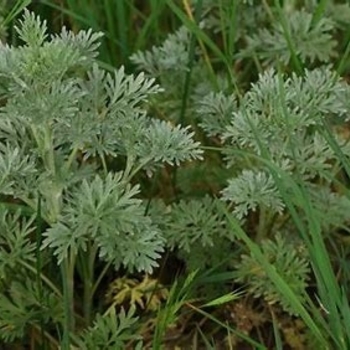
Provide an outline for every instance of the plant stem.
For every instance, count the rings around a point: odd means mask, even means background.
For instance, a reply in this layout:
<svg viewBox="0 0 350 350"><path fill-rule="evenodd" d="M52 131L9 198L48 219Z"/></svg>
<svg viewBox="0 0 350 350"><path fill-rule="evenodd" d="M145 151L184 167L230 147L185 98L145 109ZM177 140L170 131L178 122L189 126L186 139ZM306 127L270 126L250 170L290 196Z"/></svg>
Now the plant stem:
<svg viewBox="0 0 350 350"><path fill-rule="evenodd" d="M36 217L36 253L35 251L36 259L36 281L39 299L40 308L42 307L43 297L43 291L41 275L42 265L42 256L40 246L41 248L42 236L42 228L41 205L41 197L39 192L38 194L38 201ZM39 319L40 327L40 342L43 346L43 348L46 348L46 339L44 336L44 320L42 314Z"/></svg>
<svg viewBox="0 0 350 350"><path fill-rule="evenodd" d="M90 325L91 321L92 311L92 301L94 293L93 283L94 281L94 266L97 250L97 246L90 243L89 242L89 246L87 250L87 261L83 259L81 261L82 265L83 277L84 288L83 305L84 320L86 325Z"/></svg>
<svg viewBox="0 0 350 350"><path fill-rule="evenodd" d="M49 342L52 348L59 348L59 345L57 341L51 334L46 331L44 331L43 334L48 342ZM33 323L30 323L31 327L39 334L41 334L42 330L34 321Z"/></svg>
<svg viewBox="0 0 350 350"><path fill-rule="evenodd" d="M256 241L259 242L265 238L266 238L267 219L267 213L265 208L261 207L260 210L259 216L259 220L256 238Z"/></svg>
<svg viewBox="0 0 350 350"><path fill-rule="evenodd" d="M63 288L64 310L64 322L63 329L62 350L70 350L70 335L74 330L74 260L74 256L72 252L70 252L68 257L64 259L61 265L62 284Z"/></svg>
<svg viewBox="0 0 350 350"><path fill-rule="evenodd" d="M94 295L97 289L103 278L107 272L111 265L110 261L109 263L106 264L103 269L96 281L94 285L93 286L91 294Z"/></svg>
<svg viewBox="0 0 350 350"><path fill-rule="evenodd" d="M66 163L66 169L68 170L71 166L74 160L75 159L79 149L77 148L79 147L75 147L70 154L68 159Z"/></svg>
<svg viewBox="0 0 350 350"><path fill-rule="evenodd" d="M40 277L45 284L59 297L62 298L62 295L59 289L54 285L50 279L46 277L42 272L40 275ZM19 260L19 264L23 266L24 268L28 270L34 274L36 274L36 267L32 266L24 261L23 260Z"/></svg>

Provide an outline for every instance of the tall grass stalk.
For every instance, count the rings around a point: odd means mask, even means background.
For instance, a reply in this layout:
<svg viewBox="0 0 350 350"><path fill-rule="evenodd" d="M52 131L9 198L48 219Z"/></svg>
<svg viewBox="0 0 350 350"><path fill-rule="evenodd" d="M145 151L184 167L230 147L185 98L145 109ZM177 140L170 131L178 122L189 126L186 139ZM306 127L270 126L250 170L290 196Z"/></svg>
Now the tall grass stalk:
<svg viewBox="0 0 350 350"><path fill-rule="evenodd" d="M262 162L269 168L272 175L294 223L307 248L316 282L316 302L311 302L309 297L306 304L299 300L299 296L295 295L273 269L261 252L261 250L240 227L238 223L227 212L232 228L239 238L243 240L250 250L264 267L265 271L271 280L288 299L293 308L301 317L312 333L318 340L321 347L326 349L333 348L346 350L350 347L350 309L347 297L348 293L346 286L340 284L334 271L321 229L316 210L313 206L300 176L296 173L296 181L280 169L273 165L267 147L259 140L259 130L255 129L253 123L249 123L261 150L262 157L252 156ZM289 31L283 11L279 1L275 1L275 8L277 12L277 20L281 23L283 31L291 56L292 62L296 71L302 75L304 68L296 53ZM330 125L324 121L323 127L318 130L328 142L349 177L350 174L350 163L339 147ZM289 125L290 117L284 104L286 92L283 90L282 77L280 73L280 87L279 91L280 103L280 114L283 118L287 132L291 129ZM319 1L313 16L313 22L318 22L326 9L327 1ZM348 44L345 51L338 64L338 71L342 72L345 66L349 51ZM290 142L289 146L293 154L295 146L293 142L293 135L289 135ZM294 196L299 204L297 208L290 195L291 187ZM274 323L276 345L279 336ZM306 222L301 219L300 209L306 218ZM350 198L349 191L345 189L345 194Z"/></svg>
<svg viewBox="0 0 350 350"><path fill-rule="evenodd" d="M4 29L2 28L5 27L12 21L28 6L29 6L32 1L30 0L17 0L13 5L12 7L3 20L0 25L1 28L0 29Z"/></svg>
<svg viewBox="0 0 350 350"><path fill-rule="evenodd" d="M209 320L218 325L223 329L221 330L226 330L227 334L232 335L243 340L248 344L249 344L255 348L253 349L260 350L267 350L267 349L264 345L253 339L247 335L230 326L229 324L223 322L209 312L205 311L203 307L197 307L190 303L185 304L192 309L194 311L203 316Z"/></svg>
<svg viewBox="0 0 350 350"><path fill-rule="evenodd" d="M316 302L311 302L310 298L306 297L307 303L303 302L300 296L295 294L284 280L276 271L263 254L260 247L247 235L236 220L232 217L224 206L220 207L227 216L233 231L246 245L264 269L267 275L289 302L296 314L299 314L313 335L318 341L321 348L327 349L331 348L342 349L348 349L350 345L349 332L350 309L348 304L346 288L338 283L336 276L334 272L317 217L316 209L312 205L303 182L297 173L296 180L273 164L267 148L260 140L258 131L251 122L251 127L261 151L261 157L250 155L268 167L272 175L294 223L307 247L313 272L316 280L317 295ZM284 101L285 92L282 87L282 78L280 74L280 115L284 117L286 130L291 130L289 126L289 116ZM346 160L329 129L326 124L323 133L338 155L339 159ZM294 147L292 134L290 137L290 147L293 152ZM300 210L305 214L306 222L302 220L299 214ZM297 207L291 196L291 190L299 205ZM349 169L349 164L344 164L344 168ZM248 121L250 117L246 116Z"/></svg>
<svg viewBox="0 0 350 350"><path fill-rule="evenodd" d="M164 336L167 329L170 325L175 323L176 320L181 307L183 307L187 301L194 285L197 272L190 273L182 284L175 282L172 286L165 306L158 311L157 321L152 343L152 350L161 350Z"/></svg>
<svg viewBox="0 0 350 350"><path fill-rule="evenodd" d="M108 67L115 67L122 64L128 66L129 62L129 57L134 51L149 49L152 43L159 43L164 37L165 33L172 30L173 17L166 6L166 0L153 0L146 2L137 2L133 0L104 0L100 1L88 0L67 0L59 4L49 0L40 0L41 7L49 8L62 14L67 18L71 26L76 29L86 29L91 28L95 31L99 31L103 32L105 36L100 51L100 60ZM39 11L44 11L40 7Z"/></svg>

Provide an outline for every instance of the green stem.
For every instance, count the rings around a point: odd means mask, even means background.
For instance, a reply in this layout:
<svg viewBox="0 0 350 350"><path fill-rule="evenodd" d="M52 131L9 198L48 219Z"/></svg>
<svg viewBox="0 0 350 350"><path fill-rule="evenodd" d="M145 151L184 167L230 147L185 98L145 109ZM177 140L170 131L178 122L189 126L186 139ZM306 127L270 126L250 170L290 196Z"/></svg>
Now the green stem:
<svg viewBox="0 0 350 350"><path fill-rule="evenodd" d="M41 197L39 192L38 194L38 201L36 217L36 253L35 251L36 259L36 281L39 299L39 305L40 309L42 308L43 296L43 291L41 275L42 267L42 256L41 252L42 232L42 227L41 204ZM40 337L41 337L40 341L44 348L46 348L46 339L44 335L44 322L43 315L39 315L40 331Z"/></svg>
<svg viewBox="0 0 350 350"><path fill-rule="evenodd" d="M45 284L59 297L61 298L63 297L62 294L57 287L53 284L51 280L46 277L42 272L40 275L40 277ZM19 260L19 263L25 268L34 274L36 274L36 267L29 264L22 260Z"/></svg>
<svg viewBox="0 0 350 350"><path fill-rule="evenodd" d="M89 244L87 251L87 257L87 261L83 257L80 262L82 269L84 287L83 304L84 322L85 320L86 325L90 325L92 316L92 306L94 291L93 285L94 279L94 267L98 246Z"/></svg>
<svg viewBox="0 0 350 350"><path fill-rule="evenodd" d="M261 207L260 210L259 216L259 220L256 238L256 241L259 242L265 238L267 233L266 230L267 226L268 216L267 212L265 208Z"/></svg>
<svg viewBox="0 0 350 350"><path fill-rule="evenodd" d="M44 331L43 334L50 344L51 344L52 348L59 348L59 345L56 339L46 331ZM34 323L30 323L31 327L33 327L37 332L41 332L38 325L33 322Z"/></svg>
<svg viewBox="0 0 350 350"><path fill-rule="evenodd" d="M195 58L196 38L194 34L192 33L189 45L188 59L187 66L187 71L185 77L183 89L183 93L181 99L181 105L179 119L179 124L184 124L186 117L187 110L191 84L192 74ZM203 0L199 0L196 5L194 23L198 23L202 12L202 6ZM177 182L178 166L175 165L173 169L172 178L172 185L175 195L177 194ZM213 66L209 65L211 68Z"/></svg>
<svg viewBox="0 0 350 350"><path fill-rule="evenodd" d="M94 295L97 289L103 278L107 272L111 265L111 263L107 263L97 279L94 285L93 286L91 294Z"/></svg>
<svg viewBox="0 0 350 350"><path fill-rule="evenodd" d="M70 350L70 336L74 331L74 264L75 258L72 252L70 252L68 257L64 259L61 265L62 284L63 288L64 312L64 320L63 331L62 346L62 350Z"/></svg>
<svg viewBox="0 0 350 350"><path fill-rule="evenodd" d="M151 157L147 159L146 159L141 163L137 166L131 171L131 167L130 166L130 171L128 171L127 177L123 179L125 179L125 181L129 181L141 170L149 163L150 163L152 159Z"/></svg>
<svg viewBox="0 0 350 350"><path fill-rule="evenodd" d="M66 163L66 169L68 170L71 166L73 162L76 157L76 155L79 149L77 148L79 147L75 147L70 154L68 159Z"/></svg>
<svg viewBox="0 0 350 350"><path fill-rule="evenodd" d="M108 169L106 161L104 154L102 157L101 155L101 160L103 168L103 170L106 176L108 173Z"/></svg>
<svg viewBox="0 0 350 350"><path fill-rule="evenodd" d="M137 167L133 170L134 165L135 161L135 157L130 155L127 155L126 164L125 169L123 175L123 181L126 183L128 183L131 179L144 165L144 163Z"/></svg>
<svg viewBox="0 0 350 350"><path fill-rule="evenodd" d="M44 149L45 154L45 158L44 160L48 169L52 172L52 176L55 177L56 175L55 153L54 151L53 144L52 131L51 127L47 126L45 129L44 139L45 141L44 146L45 144L45 151Z"/></svg>

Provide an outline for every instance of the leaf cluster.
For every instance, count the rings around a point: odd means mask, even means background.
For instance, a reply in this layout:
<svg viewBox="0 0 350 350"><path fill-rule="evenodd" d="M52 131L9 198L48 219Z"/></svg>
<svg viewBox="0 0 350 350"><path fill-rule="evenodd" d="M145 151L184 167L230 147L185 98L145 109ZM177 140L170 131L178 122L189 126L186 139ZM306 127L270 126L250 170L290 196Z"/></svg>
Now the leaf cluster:
<svg viewBox="0 0 350 350"><path fill-rule="evenodd" d="M293 192L290 179L301 185L312 205L323 233L327 236L340 227L346 227L348 220L345 213L349 210L348 196L331 188L342 165L338 154L329 142L325 129L335 130L335 125L344 125L348 117L349 86L333 68L331 62L337 59L336 49L340 43L344 22L350 6L333 2L325 4L323 16L316 17L317 2L311 1L304 4L284 2L280 5L270 6L266 3L238 2L234 4L237 13L232 14L232 2L202 1L201 21L198 25L202 35L192 32L199 44L195 48L194 65L188 92L188 105L184 115L192 123L194 111L196 121L204 133L203 141L220 147L229 177L227 184L220 192L221 198L251 236L263 240L263 252L288 284L295 286L293 293L303 298L308 284L308 258L299 252L293 241L297 232L292 222L285 199L281 192L282 184L291 203L295 206L301 221L308 222L303 209L304 201ZM255 256L238 258L232 246L237 243L210 205L212 199L182 199L161 209L164 216L162 225L169 247L177 252L190 268L202 268L206 263L212 267L227 258L238 261L237 282L245 282L250 293L266 299L269 303L278 304L284 311L293 312L287 300L271 286L266 278L254 275ZM166 87L168 93L157 105L164 114L171 114L174 98L185 85L181 68L190 67L184 57L190 57L190 37L184 37L182 27L158 47L132 57L137 66L145 69ZM228 49L227 39L230 34L235 52L224 52L238 59L230 73L236 80L231 86L222 80L222 72L216 69L216 60L208 70L214 67L215 83L211 85L203 63L211 53L203 48L203 40L211 49L214 43L224 51ZM336 133L334 137L341 153L348 155L348 142ZM176 51L171 66L162 63L165 49ZM250 70L254 62L259 72L254 82L247 86L244 73L254 78ZM297 72L288 72L293 64L300 68ZM275 235L282 230L286 236ZM202 73L201 80L197 73L200 69ZM192 2L194 11L197 2ZM326 62L327 66L318 65Z"/></svg>
<svg viewBox="0 0 350 350"><path fill-rule="evenodd" d="M75 274L79 274L84 284L84 317L93 319L94 294L105 273L110 268L152 272L157 265L165 246L164 234L147 213L136 175L142 171L152 172L165 165L178 165L185 161L201 159L203 153L190 128L171 124L151 117L148 113L147 103L150 96L162 91L153 78L147 78L144 73L129 76L123 67L108 73L99 66L97 59L101 33L94 33L90 30L74 33L65 28L59 34L49 35L46 23L28 10L15 28L22 45L16 46L0 44L0 194L9 208L13 203L24 210L12 216L1 208L0 223L0 281L2 285L0 295L0 336L7 341L23 337L31 331L45 327L62 332L67 332L67 318L76 319L74 292ZM137 321L129 314L122 313L118 316L112 311L104 316L98 316L93 327L82 336L79 348L94 349L102 347L123 348L126 341L135 338L129 327ZM104 265L104 273L95 276L94 266L98 261ZM37 215L27 221L22 214L27 211ZM67 305L67 284L71 290L71 305ZM52 272L52 266L58 265L62 276Z"/></svg>
<svg viewBox="0 0 350 350"><path fill-rule="evenodd" d="M120 349L125 347L128 342L138 340L141 338L133 332L133 328L134 328L138 318L134 316L135 309L131 309L127 312L122 309L118 316L114 308L109 308L107 312L103 315L97 315L94 324L86 330L78 337L74 338L76 345L74 349L90 350L97 349ZM140 349L140 343L136 348Z"/></svg>
<svg viewBox="0 0 350 350"><path fill-rule="evenodd" d="M284 279L296 295L305 298L305 294L310 271L308 259L305 247L301 246L296 242L288 242L281 234L277 234L273 240L265 240L261 242L261 248L264 255L271 264L275 266L276 270ZM243 255L241 260L237 266L238 276L236 281L246 283L248 291L256 298L263 297L269 305L273 305L279 303L284 311L294 314L293 308L290 306L289 299L279 292L275 285L269 281L263 267L259 265L252 254L248 255Z"/></svg>
<svg viewBox="0 0 350 350"><path fill-rule="evenodd" d="M132 187L127 183L140 169L157 167L163 163L178 164L184 160L200 158L201 153L189 130L148 117L143 106L148 96L161 91L152 78L147 80L142 73L135 77L126 74L123 67L111 74L103 71L94 61L100 35L90 32L80 32L76 36L64 29L61 34L53 36L47 41L46 23L27 11L17 30L25 45L18 47L3 46L0 58L0 73L4 80L2 97L7 100L1 111L0 134L2 140L0 154L2 193L16 197L35 209L39 197L42 197L44 218L51 226L46 233L43 247L53 247L59 263L71 252L75 255L79 249L85 250L87 242L92 239L96 241L101 257L119 266L121 263L150 271L163 246L161 235L144 214L141 201L135 198L140 193L137 186ZM126 168L122 173L114 174L107 169L112 157L119 160L126 159ZM101 166L103 171L98 175L92 176Z"/></svg>

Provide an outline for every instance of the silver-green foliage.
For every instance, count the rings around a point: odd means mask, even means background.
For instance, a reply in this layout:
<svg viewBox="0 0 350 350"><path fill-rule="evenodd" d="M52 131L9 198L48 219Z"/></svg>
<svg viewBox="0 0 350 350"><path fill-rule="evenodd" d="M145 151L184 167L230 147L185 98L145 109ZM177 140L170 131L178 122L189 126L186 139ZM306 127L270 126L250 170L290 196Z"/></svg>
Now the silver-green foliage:
<svg viewBox="0 0 350 350"><path fill-rule="evenodd" d="M142 73L135 77L127 75L122 67L111 74L100 69L95 62L100 35L90 31L79 33L75 36L64 29L61 34L47 40L46 23L27 12L17 31L25 44L20 47L1 46L0 73L2 77L2 98L7 100L1 111L0 127L1 143L0 163L2 170L1 192L17 197L35 209L39 195L43 202L43 215L51 227L47 232L43 247L53 247L60 263L70 250L84 249L86 241L93 239L100 249L100 255L109 261L119 264L123 262L132 267L149 270L163 245L163 240L159 232L143 214L142 203L136 197L139 191L137 186L130 186L129 181L141 168L159 166L163 161L171 164L194 158L199 158L201 153L188 130L148 118L143 105L148 96L161 91L152 79L146 79ZM126 156L126 169L117 174L109 173L106 164L110 156L120 161ZM100 160L104 171L99 171L96 158ZM94 171L100 175L93 176Z"/></svg>
<svg viewBox="0 0 350 350"><path fill-rule="evenodd" d="M137 65L139 69L145 71L152 76L157 77L161 75L166 71L179 73L187 70L188 54L189 49L190 33L185 27L182 27L174 33L169 35L162 45L158 46L154 46L151 50L144 52L139 51L131 56L131 60Z"/></svg>
<svg viewBox="0 0 350 350"><path fill-rule="evenodd" d="M333 229L346 226L349 222L347 213L350 208L350 202L347 196L334 192L330 188L339 167L340 160L327 140L324 133L325 125L342 124L347 119L349 110L346 101L349 91L349 86L327 67L313 70L305 70L303 77L297 75L285 76L272 70L268 70L262 74L241 99L238 106L230 96L223 98L220 94L216 99L217 121L226 120L226 125L221 125L216 134L220 136L223 143L222 149L228 165L239 173L229 180L226 188L222 192L222 199L229 203L233 215L243 223L254 212L258 213L257 236L273 236L288 220L289 215L277 181L276 176L282 181L291 202L298 208L303 208L302 199L297 196L286 179L291 178L302 185L315 210L318 220L325 234L329 234ZM300 255L296 247L287 240L297 234L294 228L282 231L285 237L278 236L275 241L263 241L262 246L263 253L297 295L303 296L307 282L308 275L307 258ZM247 283L248 289L255 297L262 296L270 303L279 303L285 311L292 312L287 301L263 275L264 273L254 260L254 256L245 255L238 265L238 281ZM210 94L199 102L198 113L204 130L211 135L211 129L207 126L213 118L213 108L207 106L214 96ZM334 137L343 154L349 154L347 142L339 136ZM232 110L231 117L223 119L221 110ZM241 170L235 169L245 163L245 167ZM306 220L300 211L301 220ZM232 101L230 107L227 101Z"/></svg>
<svg viewBox="0 0 350 350"><path fill-rule="evenodd" d="M267 207L274 211L281 213L284 207L270 171L265 164L257 161L258 157L265 157L268 151L268 160L276 167L290 176L300 176L305 182L310 184L319 177L329 180L332 168L338 161L336 155L322 134L321 130L325 121L330 121L334 118L341 118L346 116L347 107L344 98L348 93L349 88L328 69L319 69L312 71L306 71L304 77L300 77L294 74L290 77L284 77L270 70L262 74L259 79L244 96L241 101L239 108L232 106L235 110L221 135L222 139L225 143L224 151L228 165L233 166L243 156L249 154L254 155L254 162L255 170L245 168L240 175L229 181L229 185L223 192L223 199L231 200L236 204L235 211L239 218L246 216L248 210L256 210L256 205ZM207 116L212 119L212 110L203 110L204 100L198 110L204 123ZM343 151L347 152L346 144L339 139L339 144Z"/></svg>
<svg viewBox="0 0 350 350"><path fill-rule="evenodd" d="M334 22L330 18L322 17L318 22L314 21L313 14L305 11L293 9L290 13L286 11L281 15L284 17L281 21L275 20L271 28L259 28L256 34L247 34L247 48L240 53L244 56L251 55L255 52L265 63L270 64L277 59L288 65L291 59L291 44L296 53L304 61L308 61L312 62L317 61L327 62L335 53L336 42L333 37L335 26Z"/></svg>
<svg viewBox="0 0 350 350"><path fill-rule="evenodd" d="M100 249L99 257L109 262L113 262L117 268L122 264L131 269L135 266L137 270L144 270L151 271L160 255L164 241L160 231L153 225L149 217L144 215L145 211L141 200L136 198L140 188L131 186L122 182L122 174L113 174L109 173L105 179L97 176L89 182L84 179L81 184L75 188L67 199L67 203L62 210L59 220L50 227L44 235L43 247L52 247L59 263L72 252L76 255L80 248L84 251L92 238Z"/></svg>
<svg viewBox="0 0 350 350"><path fill-rule="evenodd" d="M290 287L295 294L299 296L301 300L305 300L305 292L309 277L310 269L306 252L302 244L298 246L298 242L289 242L278 233L274 240L264 240L261 244L261 249L268 262L272 264ZM262 266L255 260L253 254L243 256L237 267L238 273L237 281L247 284L247 289L255 298L263 297L269 305L280 304L284 311L294 314L293 308L290 305L289 299L281 294L274 283L267 283L268 278L266 272Z"/></svg>
<svg viewBox="0 0 350 350"><path fill-rule="evenodd" d="M75 341L77 345L76 349L84 350L105 349L121 349L125 347L128 342L137 340L141 338L134 332L133 328L138 320L139 319L133 315L135 310L131 309L126 313L123 309L119 315L116 315L114 308L110 308L104 315L97 315L94 325L90 327L79 336ZM139 342L135 349L141 349L140 347L143 343Z"/></svg>
<svg viewBox="0 0 350 350"><path fill-rule="evenodd" d="M232 172L232 176L220 196L228 205L232 213L251 234L259 239L273 236L287 225L291 225L292 229L280 231L286 236L264 244L264 254L280 254L269 260L288 283L297 287L292 291L301 296L307 284L308 270L305 259L287 240L298 232L290 221L290 214L276 179L278 177L291 201L296 207L302 220L307 220L302 213L303 204L291 187L288 177L302 185L314 208L324 233L329 234L333 229L345 226L349 221L346 213L350 208L349 198L330 189L341 163L324 134L325 125L342 124L349 116L349 87L334 71L330 65L286 75L272 68L262 71L255 83L251 84L243 95L221 86L210 89L204 72L200 83L197 79L197 71L201 58L199 49L195 58L196 67L192 72L188 118L192 117L191 113L195 108L198 123L207 136L220 145L224 158L224 163ZM309 0L303 9L298 8L295 2L286 2L279 8L257 2L253 6L237 2L236 6L243 11L237 11L234 35L238 59L243 58L243 64L255 57L264 65L283 68L295 57L306 65L329 61L335 57L336 31L343 26L349 9L348 5L339 6L333 2L327 2L324 15L319 18L313 16L319 2ZM224 251L227 257L232 251L232 259L236 258L232 248L235 243L222 221L207 199L195 199L173 204L162 211L166 219L162 222L170 248L177 248L189 267L202 267L215 261L214 256L224 259L220 254ZM178 32L169 36L164 44L147 52L135 54L132 59L136 65L155 77L166 86L168 92L175 90L181 91L186 63L185 57L189 55L189 38L182 27ZM226 7L233 4L229 1L216 2L207 0L203 4L202 28L208 36L215 39L222 34L222 40L227 36L226 29L233 24ZM242 261L238 272L252 294L264 296L267 301L280 304L286 311L291 311L285 300L271 285L268 279L254 277L246 267L254 262L254 255ZM349 155L348 143L336 135L335 140L343 153ZM172 94L168 93L161 102L165 111L172 102ZM165 54L166 46L172 52L171 65ZM238 75L245 69L244 64L232 75ZM221 249L226 244L227 250Z"/></svg>
<svg viewBox="0 0 350 350"><path fill-rule="evenodd" d="M232 249L232 244L235 238L228 228L226 220L223 214L217 209L217 200L206 196L202 198L187 200L182 200L167 207L158 202L153 203L151 212L154 217L160 219L159 225L164 233L166 240L167 247L172 250L178 250L180 257L185 260L187 269L191 271L196 269L219 264L225 260Z"/></svg>
<svg viewBox="0 0 350 350"><path fill-rule="evenodd" d="M74 34L63 27L61 34L49 36L46 22L26 11L16 30L23 44L17 47L0 44L0 194L26 208L31 213L39 211L45 230L40 248L45 260L60 264L68 259L72 269L77 256L88 254L89 264L98 258L117 267L123 265L129 270L152 272L165 245L165 239L160 229L145 212L139 185L135 184L134 176L144 169L151 175L154 169L165 164L175 164L201 158L202 152L189 129L154 119L147 115L147 101L150 96L161 91L160 87L142 73L136 76L128 75L122 67L110 73L100 68L97 61L100 33L94 33L90 30ZM62 296L49 277L41 276L45 284L40 288L28 280L28 273L32 282L37 272L34 267L39 250L31 242L36 229L33 218L28 221L19 214L13 218L2 206L0 212L0 282L9 288L5 294L0 293L0 338L8 340L22 336L29 325L62 322ZM89 345L100 324L104 327L104 320L98 319L91 336L85 335ZM46 304L32 300L38 293L46 298ZM109 325L110 329L119 325L114 323ZM131 319L128 314L123 319Z"/></svg>

